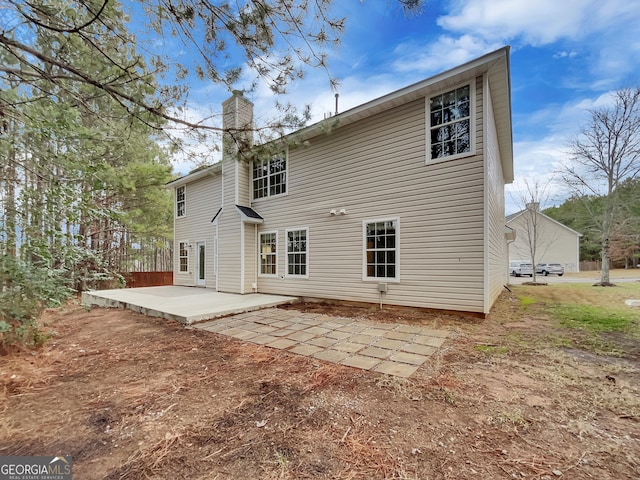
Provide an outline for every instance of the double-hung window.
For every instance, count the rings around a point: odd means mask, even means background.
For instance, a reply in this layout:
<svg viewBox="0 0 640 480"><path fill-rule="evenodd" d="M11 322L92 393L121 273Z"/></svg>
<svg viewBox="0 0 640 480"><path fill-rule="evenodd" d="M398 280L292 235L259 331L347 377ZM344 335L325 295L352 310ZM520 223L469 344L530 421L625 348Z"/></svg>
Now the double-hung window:
<svg viewBox="0 0 640 480"><path fill-rule="evenodd" d="M176 210L176 217L184 217L186 214L186 186L183 185L176 188L175 192Z"/></svg>
<svg viewBox="0 0 640 480"><path fill-rule="evenodd" d="M252 172L253 192L253 198L256 199L283 194L287 193L287 164L286 155L284 153L275 155L268 159L254 159Z"/></svg>
<svg viewBox="0 0 640 480"><path fill-rule="evenodd" d="M308 245L307 241L308 237L308 228L301 229L286 230L287 246L287 250L286 271L288 276L308 277Z"/></svg>
<svg viewBox="0 0 640 480"><path fill-rule="evenodd" d="M179 242L179 272L188 272L188 242Z"/></svg>
<svg viewBox="0 0 640 480"><path fill-rule="evenodd" d="M473 153L472 120L472 90L471 85L466 85L444 93L429 98L429 122L428 143L430 150L430 160L460 157Z"/></svg>
<svg viewBox="0 0 640 480"><path fill-rule="evenodd" d="M274 276L277 275L277 232L266 232L260 234L259 256L260 258L260 275Z"/></svg>
<svg viewBox="0 0 640 480"><path fill-rule="evenodd" d="M395 219L385 219L363 222L364 252L363 280L380 280L399 281L399 221L396 217Z"/></svg>

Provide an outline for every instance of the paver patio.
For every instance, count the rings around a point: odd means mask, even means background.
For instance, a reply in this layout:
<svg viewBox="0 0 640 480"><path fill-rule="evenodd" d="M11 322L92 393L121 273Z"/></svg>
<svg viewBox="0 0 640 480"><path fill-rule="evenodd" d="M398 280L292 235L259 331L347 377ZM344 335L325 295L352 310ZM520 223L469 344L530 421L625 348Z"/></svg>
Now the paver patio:
<svg viewBox="0 0 640 480"><path fill-rule="evenodd" d="M429 359L445 341L448 332L414 325L396 324L383 324L366 320L335 317L328 315L272 308L243 313L197 324L190 327L222 334L241 340L346 366L407 378Z"/></svg>

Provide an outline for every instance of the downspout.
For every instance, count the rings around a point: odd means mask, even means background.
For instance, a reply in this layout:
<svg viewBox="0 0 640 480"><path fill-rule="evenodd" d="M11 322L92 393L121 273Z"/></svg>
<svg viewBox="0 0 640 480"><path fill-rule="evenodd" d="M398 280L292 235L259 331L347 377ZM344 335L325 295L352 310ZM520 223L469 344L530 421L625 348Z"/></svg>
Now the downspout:
<svg viewBox="0 0 640 480"><path fill-rule="evenodd" d="M245 224L240 217L240 277L240 293L243 294L245 293Z"/></svg>
<svg viewBox="0 0 640 480"><path fill-rule="evenodd" d="M257 286L258 279L259 257L259 252L258 254L259 247L258 242L259 238L258 233L258 228L257 225L254 229L255 236L254 249L254 282L252 286L254 293L258 293L258 284Z"/></svg>

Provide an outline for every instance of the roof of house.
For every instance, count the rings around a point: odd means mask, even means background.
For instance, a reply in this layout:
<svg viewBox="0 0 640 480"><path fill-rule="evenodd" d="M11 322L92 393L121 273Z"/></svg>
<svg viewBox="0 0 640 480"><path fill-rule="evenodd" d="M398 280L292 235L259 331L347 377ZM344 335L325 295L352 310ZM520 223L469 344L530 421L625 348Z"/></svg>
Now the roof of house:
<svg viewBox="0 0 640 480"><path fill-rule="evenodd" d="M539 211L528 209L524 209L520 211L509 215L505 217L506 223L510 223L518 217L527 211L532 211L545 218L557 225L573 233L578 236L582 237L584 235L580 233L563 224Z"/></svg>
<svg viewBox="0 0 640 480"><path fill-rule="evenodd" d="M263 217L259 214L253 209L249 207L238 205L236 205L236 209L237 207L242 213L244 215L249 218L263 220Z"/></svg>
<svg viewBox="0 0 640 480"><path fill-rule="evenodd" d="M199 167L193 170L186 175L173 180L165 184L165 187L177 187L196 180L205 177L209 175L220 173L222 168L222 162L218 162L214 164L207 166Z"/></svg>

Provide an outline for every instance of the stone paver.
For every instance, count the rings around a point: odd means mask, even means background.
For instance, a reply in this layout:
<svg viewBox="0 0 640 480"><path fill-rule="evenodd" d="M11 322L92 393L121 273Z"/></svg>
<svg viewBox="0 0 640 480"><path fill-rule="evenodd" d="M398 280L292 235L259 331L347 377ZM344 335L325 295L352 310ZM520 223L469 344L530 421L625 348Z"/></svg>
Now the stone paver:
<svg viewBox="0 0 640 480"><path fill-rule="evenodd" d="M254 337L250 342L258 344L263 345L269 343L278 339L279 338L269 335L261 335L257 337Z"/></svg>
<svg viewBox="0 0 640 480"><path fill-rule="evenodd" d="M273 341L267 344L266 345L273 348L282 349L286 349L291 347L298 344L296 343L298 342L284 338L280 338L278 339Z"/></svg>
<svg viewBox="0 0 640 480"><path fill-rule="evenodd" d="M414 342L422 345L426 345L434 347L440 347L444 342L446 338L440 337L427 336L419 335L415 338Z"/></svg>
<svg viewBox="0 0 640 480"><path fill-rule="evenodd" d="M380 359L373 358L360 355L353 355L355 356L348 357L341 361L340 364L366 370L370 370L371 369L380 363Z"/></svg>
<svg viewBox="0 0 640 480"><path fill-rule="evenodd" d="M335 339L324 337L316 337L312 339L305 342L306 343L317 346L325 348L330 347L336 343L338 341Z"/></svg>
<svg viewBox="0 0 640 480"><path fill-rule="evenodd" d="M349 342L350 341L342 341L337 343L332 346L333 349L347 352L354 353L360 350L364 347L362 344Z"/></svg>
<svg viewBox="0 0 640 480"><path fill-rule="evenodd" d="M383 338L375 342L374 346L382 348L392 349L393 350L397 350L401 348L406 342L391 339Z"/></svg>
<svg viewBox="0 0 640 480"><path fill-rule="evenodd" d="M339 340L343 340L352 336L352 334L350 333L340 331L336 330L333 330L324 335L327 337Z"/></svg>
<svg viewBox="0 0 640 480"><path fill-rule="evenodd" d="M332 330L325 328L319 327L315 327L308 328L304 331L316 335L324 335Z"/></svg>
<svg viewBox="0 0 640 480"><path fill-rule="evenodd" d="M254 328L254 331L261 333L269 333L274 331L278 329L269 325L263 325L256 328Z"/></svg>
<svg viewBox="0 0 640 480"><path fill-rule="evenodd" d="M363 355L377 358L382 359L387 359L393 352L393 350L375 347L367 347L359 352L359 354Z"/></svg>
<svg viewBox="0 0 640 480"><path fill-rule="evenodd" d="M426 361L428 357L427 356L419 355L411 353L399 352L395 352L390 356L390 360L392 360L397 362L406 363L414 365L420 365Z"/></svg>
<svg viewBox="0 0 640 480"><path fill-rule="evenodd" d="M243 331L242 329L234 328L227 328L227 329L220 331L221 334L234 337L235 336L238 334L242 333Z"/></svg>
<svg viewBox="0 0 640 480"><path fill-rule="evenodd" d="M260 335L260 334L261 333L248 330L241 330L240 332L229 336L242 340L249 340Z"/></svg>
<svg viewBox="0 0 640 480"><path fill-rule="evenodd" d="M328 349L329 350L323 350L311 356L318 359L327 361L329 362L338 363L350 355L348 352L345 352Z"/></svg>
<svg viewBox="0 0 640 480"><path fill-rule="evenodd" d="M373 341L377 340L377 337L367 334L361 333L363 334L358 334L351 337L349 339L350 342L358 343L366 345L370 345Z"/></svg>
<svg viewBox="0 0 640 480"><path fill-rule="evenodd" d="M287 338L301 342L305 342L313 338L315 338L315 334L309 333L302 331L298 331L289 335Z"/></svg>
<svg viewBox="0 0 640 480"><path fill-rule="evenodd" d="M394 329L399 332L410 333L417 334L415 333L420 333L423 329L423 327L411 325L399 325Z"/></svg>
<svg viewBox="0 0 640 480"><path fill-rule="evenodd" d="M405 364L389 361L383 361L371 370L381 373L407 378L411 376L419 367L414 365Z"/></svg>
<svg viewBox="0 0 640 480"><path fill-rule="evenodd" d="M280 328L287 328L293 324L293 322L281 320L282 321L278 321L271 324L272 326Z"/></svg>
<svg viewBox="0 0 640 480"><path fill-rule="evenodd" d="M350 333L358 333L367 328L363 325L345 325L337 329L340 331Z"/></svg>
<svg viewBox="0 0 640 480"><path fill-rule="evenodd" d="M407 343L402 347L402 351L416 354L428 357L437 351L437 348L428 345L424 345L412 343Z"/></svg>
<svg viewBox="0 0 640 480"><path fill-rule="evenodd" d="M281 330L276 330L272 332L269 334L277 337L284 337L289 335L295 333L293 330L283 329L279 329Z"/></svg>
<svg viewBox="0 0 640 480"><path fill-rule="evenodd" d="M323 348L311 345L300 344L289 349L290 352L306 356L310 356L324 350Z"/></svg>
<svg viewBox="0 0 640 480"><path fill-rule="evenodd" d="M439 349L446 340L447 332L421 326L392 323L382 323L281 309L273 308L221 318L193 327L229 336L237 339L310 357L320 360L374 372L408 378Z"/></svg>
<svg viewBox="0 0 640 480"><path fill-rule="evenodd" d="M385 335L385 337L391 339L405 341L412 341L415 336L415 334L396 331L392 331Z"/></svg>

